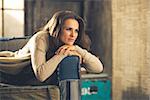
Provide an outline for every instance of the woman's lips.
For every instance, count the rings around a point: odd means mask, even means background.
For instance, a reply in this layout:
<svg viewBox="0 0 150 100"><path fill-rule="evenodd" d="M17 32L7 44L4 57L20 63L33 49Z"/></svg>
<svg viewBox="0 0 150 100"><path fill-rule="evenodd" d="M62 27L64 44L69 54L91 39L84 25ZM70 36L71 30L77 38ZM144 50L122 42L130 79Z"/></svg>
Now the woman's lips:
<svg viewBox="0 0 150 100"><path fill-rule="evenodd" d="M74 39L67 39L72 42L76 40Z"/></svg>

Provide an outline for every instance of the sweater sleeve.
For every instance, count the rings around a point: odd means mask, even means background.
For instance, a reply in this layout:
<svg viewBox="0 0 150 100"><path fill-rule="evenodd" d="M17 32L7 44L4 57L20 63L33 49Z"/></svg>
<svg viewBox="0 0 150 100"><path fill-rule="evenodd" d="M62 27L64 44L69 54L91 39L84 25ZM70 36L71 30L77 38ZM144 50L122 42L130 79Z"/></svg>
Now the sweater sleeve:
<svg viewBox="0 0 150 100"><path fill-rule="evenodd" d="M31 46L30 48L31 56L31 60L33 69L36 76L40 81L44 81L53 74L54 71L56 70L57 66L65 56L63 55L55 55L47 61L46 60L46 53L47 45L49 45L45 42L48 42L44 39L40 38L35 38L32 42L30 46Z"/></svg>
<svg viewBox="0 0 150 100"><path fill-rule="evenodd" d="M85 49L83 49L77 45L75 45L75 50L80 54L83 59L83 63L87 66L84 67L86 68L88 72L97 73L99 73L103 71L103 66L100 60L94 55L89 52Z"/></svg>

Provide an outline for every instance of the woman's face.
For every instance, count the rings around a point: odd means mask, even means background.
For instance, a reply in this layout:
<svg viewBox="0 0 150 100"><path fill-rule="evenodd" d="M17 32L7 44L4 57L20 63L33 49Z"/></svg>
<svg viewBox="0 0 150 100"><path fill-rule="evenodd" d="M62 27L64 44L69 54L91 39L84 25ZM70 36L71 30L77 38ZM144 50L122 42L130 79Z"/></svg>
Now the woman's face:
<svg viewBox="0 0 150 100"><path fill-rule="evenodd" d="M73 19L68 19L64 21L64 24L61 31L60 40L65 44L69 45L73 45L74 43L77 38L79 30L79 24L77 20Z"/></svg>

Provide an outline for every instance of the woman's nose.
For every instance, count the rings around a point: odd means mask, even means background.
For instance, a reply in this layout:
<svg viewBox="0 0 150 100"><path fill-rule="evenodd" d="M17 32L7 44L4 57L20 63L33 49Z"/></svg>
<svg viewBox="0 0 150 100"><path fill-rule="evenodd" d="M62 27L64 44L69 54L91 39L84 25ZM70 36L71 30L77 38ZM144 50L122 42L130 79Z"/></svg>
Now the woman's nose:
<svg viewBox="0 0 150 100"><path fill-rule="evenodd" d="M71 31L71 36L73 36L73 38L76 34L76 32L75 31Z"/></svg>

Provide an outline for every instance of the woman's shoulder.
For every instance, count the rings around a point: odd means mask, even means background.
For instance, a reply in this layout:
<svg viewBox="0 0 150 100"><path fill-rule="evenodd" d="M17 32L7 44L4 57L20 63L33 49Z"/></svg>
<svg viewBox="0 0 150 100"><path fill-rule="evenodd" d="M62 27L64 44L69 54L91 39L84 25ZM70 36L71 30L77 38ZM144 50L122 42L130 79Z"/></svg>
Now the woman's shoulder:
<svg viewBox="0 0 150 100"><path fill-rule="evenodd" d="M40 39L45 39L49 37L49 33L45 31L38 31L34 36L35 38Z"/></svg>
<svg viewBox="0 0 150 100"><path fill-rule="evenodd" d="M35 33L31 38L29 42L30 44L42 42L47 42L49 39L49 33L44 31L39 31Z"/></svg>
<svg viewBox="0 0 150 100"><path fill-rule="evenodd" d="M33 41L46 40L49 38L49 33L45 31L39 31L37 32L32 36L30 40Z"/></svg>
<svg viewBox="0 0 150 100"><path fill-rule="evenodd" d="M29 43L31 47L36 44L36 46L42 47L46 49L45 50L48 48L49 42L48 43L49 39L49 33L44 31L39 31L35 33L31 38L29 42Z"/></svg>

